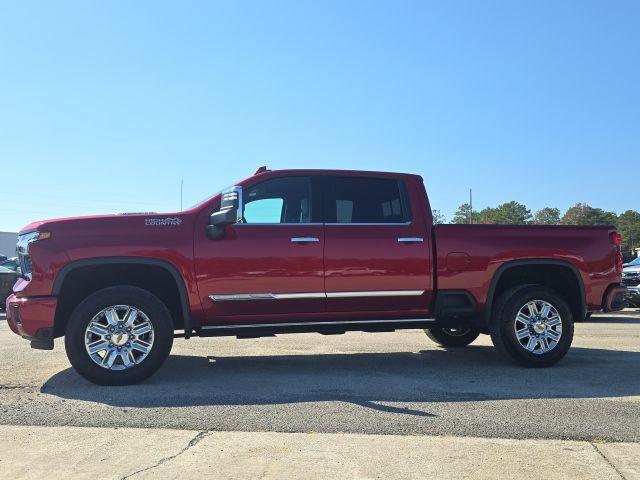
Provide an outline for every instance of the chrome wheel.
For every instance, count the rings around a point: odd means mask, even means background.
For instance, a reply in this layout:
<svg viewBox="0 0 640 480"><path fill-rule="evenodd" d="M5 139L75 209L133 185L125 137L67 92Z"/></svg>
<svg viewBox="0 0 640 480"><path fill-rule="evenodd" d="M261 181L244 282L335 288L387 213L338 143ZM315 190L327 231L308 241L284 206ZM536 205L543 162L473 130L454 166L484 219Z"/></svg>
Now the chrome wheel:
<svg viewBox="0 0 640 480"><path fill-rule="evenodd" d="M118 305L104 308L94 316L87 326L85 333L85 348L93 362L106 369L115 370L125 370L141 363L150 354L154 340L154 328L146 314L137 308L126 305Z"/></svg>
<svg viewBox="0 0 640 480"><path fill-rule="evenodd" d="M543 354L552 350L557 346L562 334L562 323L561 318L556 308L551 304L543 300L531 300L520 308L515 318L514 325L516 338L522 348L534 354Z"/></svg>

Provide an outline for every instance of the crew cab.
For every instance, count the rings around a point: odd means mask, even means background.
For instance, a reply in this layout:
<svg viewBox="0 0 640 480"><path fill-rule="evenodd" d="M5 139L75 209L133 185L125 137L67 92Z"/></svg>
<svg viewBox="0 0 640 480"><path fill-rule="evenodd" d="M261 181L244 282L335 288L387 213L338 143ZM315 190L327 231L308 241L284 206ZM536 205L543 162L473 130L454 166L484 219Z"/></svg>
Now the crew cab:
<svg viewBox="0 0 640 480"><path fill-rule="evenodd" d="M400 329L424 329L432 340L446 347L465 347L482 334L490 334L497 351L524 366L539 367L552 365L566 354L572 342L574 321L595 310L609 311L623 308L621 237L613 227L565 227L481 225L435 225L422 178L411 174L356 171L299 170L270 171L262 167L252 176L185 211L168 214L133 214L57 219L31 223L20 232L17 248L22 274L7 301L7 321L14 332L30 340L32 348L53 349L54 339L63 336L69 361L80 374L97 384L131 384L151 376L169 355L175 337L233 336L247 338L299 332L338 334L350 331L385 332Z"/></svg>

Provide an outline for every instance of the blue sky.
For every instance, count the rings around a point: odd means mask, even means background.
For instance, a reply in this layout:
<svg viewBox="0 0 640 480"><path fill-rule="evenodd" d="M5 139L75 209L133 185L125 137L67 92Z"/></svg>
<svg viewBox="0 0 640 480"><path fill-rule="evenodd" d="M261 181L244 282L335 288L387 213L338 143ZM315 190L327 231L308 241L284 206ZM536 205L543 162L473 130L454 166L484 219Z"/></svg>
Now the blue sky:
<svg viewBox="0 0 640 480"><path fill-rule="evenodd" d="M2 174L0 230L16 230L33 219L82 214L134 211L166 211L178 209L180 181L184 180L184 206L251 174L260 164L275 168L343 168L406 171L423 175L434 207L450 217L472 188L477 208L514 199L535 210L549 205L564 209L579 201L617 212L640 208L640 2L528 1L409 2L405 1L170 2L156 1L0 2L0 170Z"/></svg>

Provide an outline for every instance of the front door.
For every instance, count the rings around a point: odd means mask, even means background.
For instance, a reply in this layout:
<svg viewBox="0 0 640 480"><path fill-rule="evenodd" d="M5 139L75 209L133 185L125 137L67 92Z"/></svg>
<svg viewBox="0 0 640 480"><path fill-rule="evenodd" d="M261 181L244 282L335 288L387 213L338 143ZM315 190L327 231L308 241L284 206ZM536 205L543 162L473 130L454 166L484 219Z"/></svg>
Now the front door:
<svg viewBox="0 0 640 480"><path fill-rule="evenodd" d="M243 222L227 226L224 237L218 240L206 240L196 241L196 271L198 279L198 287L204 309L204 323L239 323L231 316L238 315L248 316L283 315L297 313L315 313L325 311L323 267L324 234L322 222L313 223L312 180L308 177L273 177L244 188L242 192ZM253 321L250 317L240 321Z"/></svg>
<svg viewBox="0 0 640 480"><path fill-rule="evenodd" d="M385 177L364 177L337 176L324 178L325 249L325 287L327 298L327 310L334 312L380 312L388 311L390 316L424 316L431 302L432 290L430 271L429 239L426 233L425 221L420 212L411 212L411 202L404 180ZM419 199L414 199L414 205L420 205Z"/></svg>

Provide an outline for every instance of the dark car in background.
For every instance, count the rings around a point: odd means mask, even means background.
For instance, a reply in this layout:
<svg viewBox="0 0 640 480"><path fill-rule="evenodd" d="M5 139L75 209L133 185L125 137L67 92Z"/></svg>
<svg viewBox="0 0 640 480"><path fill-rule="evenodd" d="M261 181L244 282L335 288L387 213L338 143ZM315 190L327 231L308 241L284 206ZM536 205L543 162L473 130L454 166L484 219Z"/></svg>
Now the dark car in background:
<svg viewBox="0 0 640 480"><path fill-rule="evenodd" d="M6 300L12 292L13 286L16 282L18 277L18 273L16 271L0 266L0 309L4 310Z"/></svg>

